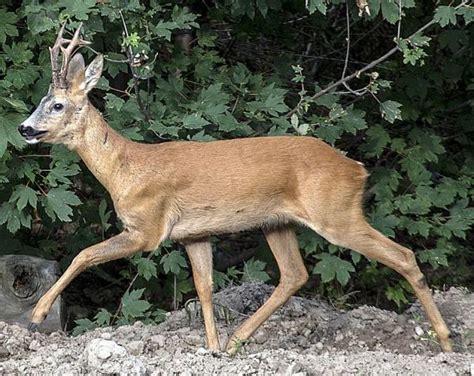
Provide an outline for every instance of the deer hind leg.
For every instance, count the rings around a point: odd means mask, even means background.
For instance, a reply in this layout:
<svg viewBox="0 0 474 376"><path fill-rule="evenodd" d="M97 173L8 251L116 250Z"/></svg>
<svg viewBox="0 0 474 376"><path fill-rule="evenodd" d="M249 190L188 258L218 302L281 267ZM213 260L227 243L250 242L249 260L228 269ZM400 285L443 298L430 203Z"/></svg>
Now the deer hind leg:
<svg viewBox="0 0 474 376"><path fill-rule="evenodd" d="M299 249L295 233L293 229L289 227L274 229L264 231L265 235L280 270L280 282L268 300L248 319L239 327L229 340L226 347L226 351L231 355L237 352L242 342L246 341L265 320L291 297L301 286L305 284L308 278L308 274L304 265Z"/></svg>
<svg viewBox="0 0 474 376"><path fill-rule="evenodd" d="M217 351L220 349L212 302L212 273L213 269L212 256L212 250L211 243L207 240L202 240L198 241L188 242L185 245L186 251L190 260L193 274L193 278L202 309L205 326L208 347L210 350Z"/></svg>
<svg viewBox="0 0 474 376"><path fill-rule="evenodd" d="M380 262L393 269L403 276L409 282L422 305L427 316L432 326L436 333L442 349L447 352L452 351L452 347L449 337L449 331L434 301L430 290L427 284L424 276L418 267L414 253L410 250L392 241L384 236L373 228L362 217L345 225L337 226L332 228L328 227L324 230L317 231L329 241L333 243L358 252L370 258Z"/></svg>

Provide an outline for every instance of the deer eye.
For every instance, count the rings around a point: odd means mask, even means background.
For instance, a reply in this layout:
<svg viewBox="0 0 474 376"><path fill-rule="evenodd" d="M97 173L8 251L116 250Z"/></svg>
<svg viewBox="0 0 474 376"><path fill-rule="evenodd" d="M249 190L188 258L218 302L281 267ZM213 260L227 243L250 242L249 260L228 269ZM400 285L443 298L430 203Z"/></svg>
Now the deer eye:
<svg viewBox="0 0 474 376"><path fill-rule="evenodd" d="M53 106L53 110L56 111L61 111L64 107L64 105L60 103L55 103Z"/></svg>

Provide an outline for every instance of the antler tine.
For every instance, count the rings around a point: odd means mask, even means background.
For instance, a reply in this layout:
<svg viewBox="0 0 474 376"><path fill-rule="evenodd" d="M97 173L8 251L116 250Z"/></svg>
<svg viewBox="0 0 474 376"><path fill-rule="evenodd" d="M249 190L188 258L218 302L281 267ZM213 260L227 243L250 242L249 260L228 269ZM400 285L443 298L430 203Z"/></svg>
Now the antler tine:
<svg viewBox="0 0 474 376"><path fill-rule="evenodd" d="M67 71L70 60L77 48L90 44L91 43L80 38L80 33L82 26L81 22L73 35L72 39L63 38L66 23L64 23L59 32L55 44L50 49L52 70L53 74L53 86L60 88L65 88L67 83L66 82ZM58 59L60 49L63 55L61 68L58 67ZM63 46L67 43L67 47Z"/></svg>
<svg viewBox="0 0 474 376"><path fill-rule="evenodd" d="M56 40L53 46L49 48L50 54L52 72L53 86L56 87L61 87L61 77L60 75L61 71L59 67L58 68L58 63L59 51L63 42L63 38L62 38L65 28L66 22L64 22L59 32Z"/></svg>
<svg viewBox="0 0 474 376"><path fill-rule="evenodd" d="M63 63L61 69L61 79L64 80L64 87L66 84L66 77L69 63L76 49L91 43L80 38L80 32L83 24L81 22L76 30L73 35L72 39L70 40L63 39L63 41L69 43L66 48L61 45L60 47L63 53Z"/></svg>

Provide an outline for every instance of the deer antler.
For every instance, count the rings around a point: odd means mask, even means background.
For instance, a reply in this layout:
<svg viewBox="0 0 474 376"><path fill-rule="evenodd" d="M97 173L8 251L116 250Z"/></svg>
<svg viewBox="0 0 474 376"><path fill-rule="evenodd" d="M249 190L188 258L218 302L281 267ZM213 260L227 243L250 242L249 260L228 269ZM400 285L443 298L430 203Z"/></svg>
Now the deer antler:
<svg viewBox="0 0 474 376"><path fill-rule="evenodd" d="M58 88L66 88L67 84L66 77L68 66L72 56L77 49L83 46L90 44L91 43L80 38L80 33L82 26L81 22L71 39L67 39L63 38L63 35L66 23L66 21L62 26L59 32L56 40L53 46L49 48L50 52L52 72L53 87ZM62 60L61 69L58 65L59 51L61 51L63 56Z"/></svg>

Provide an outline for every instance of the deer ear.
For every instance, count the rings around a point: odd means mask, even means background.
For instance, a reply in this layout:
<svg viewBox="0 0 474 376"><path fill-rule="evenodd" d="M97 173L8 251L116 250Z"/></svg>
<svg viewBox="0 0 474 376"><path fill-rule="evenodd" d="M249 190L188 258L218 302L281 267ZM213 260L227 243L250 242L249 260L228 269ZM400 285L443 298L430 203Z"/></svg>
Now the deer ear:
<svg viewBox="0 0 474 376"><path fill-rule="evenodd" d="M76 53L71 59L69 63L67 71L66 80L70 89L74 90L78 90L82 89L84 79L84 75L85 65L83 56L79 53Z"/></svg>
<svg viewBox="0 0 474 376"><path fill-rule="evenodd" d="M100 54L90 63L85 72L85 91L86 93L95 87L97 83L101 76L103 67L103 56Z"/></svg>

